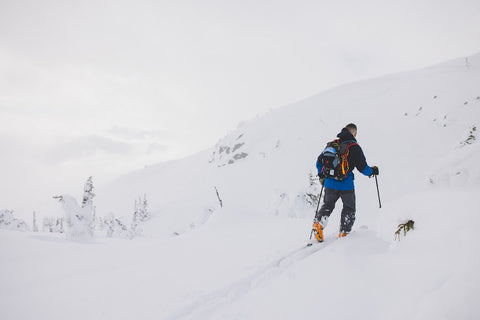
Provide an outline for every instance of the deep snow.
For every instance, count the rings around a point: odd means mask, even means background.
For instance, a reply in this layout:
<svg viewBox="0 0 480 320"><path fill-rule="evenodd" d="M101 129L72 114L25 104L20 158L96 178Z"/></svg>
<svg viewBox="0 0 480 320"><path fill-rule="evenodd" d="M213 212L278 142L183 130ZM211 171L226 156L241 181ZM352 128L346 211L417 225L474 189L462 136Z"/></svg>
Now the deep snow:
<svg viewBox="0 0 480 320"><path fill-rule="evenodd" d="M239 126L213 148L187 158L160 164L132 173L96 190L97 213L131 216L135 199L147 193L153 218L142 226L145 236L131 240L100 238L85 243L68 241L61 235L0 230L0 293L0 307L6 319L271 319L335 318L344 319L479 319L480 311L475 303L479 296L480 245L475 236L479 220L477 198L480 193L479 145L476 131L480 122L480 54L469 58L468 69L463 58L424 69L345 85L278 109ZM379 165L379 182L383 207L379 210L374 180L356 173L357 220L348 238L338 239L339 208L333 214L326 230L327 242L305 249L315 208L305 202L306 192L319 193L319 185L309 186L308 175L315 172L315 160L320 151L350 121L359 126L358 139L370 165ZM399 241L394 240L395 227L409 219L415 220L415 228ZM220 208L214 187L216 186L225 207Z"/></svg>

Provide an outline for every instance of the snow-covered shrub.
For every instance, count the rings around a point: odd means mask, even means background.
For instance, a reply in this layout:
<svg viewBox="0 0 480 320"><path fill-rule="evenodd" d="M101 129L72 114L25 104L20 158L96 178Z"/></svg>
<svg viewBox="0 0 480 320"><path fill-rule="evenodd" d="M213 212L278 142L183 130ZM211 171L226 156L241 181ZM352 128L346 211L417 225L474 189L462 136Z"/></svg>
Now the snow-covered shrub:
<svg viewBox="0 0 480 320"><path fill-rule="evenodd" d="M305 195L306 202L312 207L316 207L318 203L320 194L319 193L319 185L320 185L318 177L315 173L311 172L309 172L309 187Z"/></svg>
<svg viewBox="0 0 480 320"><path fill-rule="evenodd" d="M126 223L122 222L120 219L115 217L113 213L111 213L105 217L104 221L107 228L107 232L106 236L108 237L125 238L132 239L135 235L133 230L131 229L129 230Z"/></svg>
<svg viewBox="0 0 480 320"><path fill-rule="evenodd" d="M63 222L64 218L48 217L44 217L42 225L42 232L60 233L64 233Z"/></svg>
<svg viewBox="0 0 480 320"><path fill-rule="evenodd" d="M472 126L471 126L466 134L466 136L464 140L459 144L462 146L464 146L472 144L476 141L477 141L478 137L477 127L474 125Z"/></svg>
<svg viewBox="0 0 480 320"><path fill-rule="evenodd" d="M411 230L414 230L414 222L413 220L409 220L406 222L398 225L398 228L396 232L395 233L395 239L397 239L400 241L401 234L403 233L404 238L408 232Z"/></svg>
<svg viewBox="0 0 480 320"><path fill-rule="evenodd" d="M146 194L145 193L143 201L139 196L138 202L136 199L135 204L134 215L138 220L142 222L146 221L150 218L150 214L148 210L148 203L146 198Z"/></svg>
<svg viewBox="0 0 480 320"><path fill-rule="evenodd" d="M28 227L26 223L22 220L14 217L14 211L4 209L6 210L0 210L0 229L4 229L22 231L27 231Z"/></svg>

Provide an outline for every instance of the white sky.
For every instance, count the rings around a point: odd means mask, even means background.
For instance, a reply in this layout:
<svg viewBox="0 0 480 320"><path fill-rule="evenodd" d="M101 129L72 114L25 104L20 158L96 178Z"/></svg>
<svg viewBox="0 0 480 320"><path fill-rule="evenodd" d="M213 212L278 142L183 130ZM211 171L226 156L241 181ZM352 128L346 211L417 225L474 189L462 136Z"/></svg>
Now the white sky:
<svg viewBox="0 0 480 320"><path fill-rule="evenodd" d="M50 204L50 194L68 192L80 195L85 180L91 174L100 183L117 174L146 165L191 154L211 146L239 123L276 107L296 101L339 84L417 68L480 51L480 1L386 1L311 1L222 0L190 1L136 1L0 0L0 138L2 187L0 187L0 208L32 211L40 200Z"/></svg>

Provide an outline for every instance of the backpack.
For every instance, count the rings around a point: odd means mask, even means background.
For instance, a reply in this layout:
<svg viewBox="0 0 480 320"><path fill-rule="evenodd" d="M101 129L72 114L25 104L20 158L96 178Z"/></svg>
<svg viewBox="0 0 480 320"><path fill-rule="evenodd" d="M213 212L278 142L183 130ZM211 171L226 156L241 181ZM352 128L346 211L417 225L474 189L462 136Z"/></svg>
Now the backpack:
<svg viewBox="0 0 480 320"><path fill-rule="evenodd" d="M357 143L351 140L340 143L339 139L327 143L326 148L322 152L317 159L318 163L322 165L321 174L328 178L332 178L341 181L347 177L349 170L348 156L349 154L349 148L354 145L357 145Z"/></svg>

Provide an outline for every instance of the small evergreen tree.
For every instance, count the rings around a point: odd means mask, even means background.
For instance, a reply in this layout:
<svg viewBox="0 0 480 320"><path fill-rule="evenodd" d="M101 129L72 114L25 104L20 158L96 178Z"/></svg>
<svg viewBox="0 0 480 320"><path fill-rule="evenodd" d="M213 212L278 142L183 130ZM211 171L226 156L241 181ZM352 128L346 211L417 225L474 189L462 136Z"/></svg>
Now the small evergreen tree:
<svg viewBox="0 0 480 320"><path fill-rule="evenodd" d="M93 186L92 177L89 177L86 182L84 187L84 191L82 203L82 208L84 208L88 207L92 209L92 213L93 211L93 199L95 196L95 194L93 192L94 187Z"/></svg>
<svg viewBox="0 0 480 320"><path fill-rule="evenodd" d="M135 209L134 213L138 214L137 215L138 220L142 222L146 221L150 219L150 214L148 210L148 202L145 193L143 201L139 196L138 203L136 200L135 205Z"/></svg>

